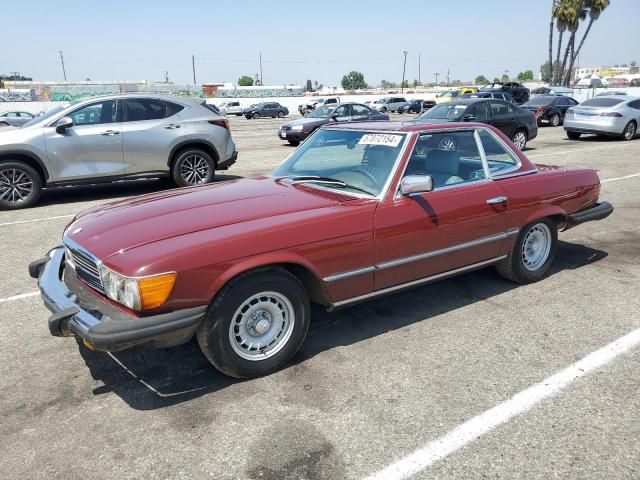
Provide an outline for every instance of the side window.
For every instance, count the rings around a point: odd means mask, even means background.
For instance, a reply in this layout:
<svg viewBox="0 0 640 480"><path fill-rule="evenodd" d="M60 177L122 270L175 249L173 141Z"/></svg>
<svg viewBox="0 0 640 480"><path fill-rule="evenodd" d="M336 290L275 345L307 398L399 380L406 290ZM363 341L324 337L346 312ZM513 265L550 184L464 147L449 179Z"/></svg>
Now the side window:
<svg viewBox="0 0 640 480"><path fill-rule="evenodd" d="M634 100L628 104L629 107L638 110L640 110L640 100Z"/></svg>
<svg viewBox="0 0 640 480"><path fill-rule="evenodd" d="M485 101L481 101L472 106L467 112L466 114L471 115L474 117L473 121L484 122L490 120L490 116L491 118L489 107L489 103Z"/></svg>
<svg viewBox="0 0 640 480"><path fill-rule="evenodd" d="M116 120L116 100L110 100L87 105L77 110L70 114L74 124L78 126L99 124L114 123Z"/></svg>
<svg viewBox="0 0 640 480"><path fill-rule="evenodd" d="M516 155L509 149L502 144L494 134L486 130L482 129L478 131L487 160L489 169L492 175L498 175L517 166L519 161Z"/></svg>
<svg viewBox="0 0 640 480"><path fill-rule="evenodd" d="M19 113L15 112L11 112L6 116L10 118L15 118L19 117Z"/></svg>
<svg viewBox="0 0 640 480"><path fill-rule="evenodd" d="M517 110L515 106L509 103L507 103L507 109L509 114L513 114L517 113Z"/></svg>
<svg viewBox="0 0 640 480"><path fill-rule="evenodd" d="M485 175L480 153L472 130L467 131L460 131L429 133L424 133L419 136L405 171L405 175L428 175L432 177L435 188L467 183L473 181L484 179Z"/></svg>
<svg viewBox="0 0 640 480"><path fill-rule="evenodd" d="M507 104L499 101L490 101L490 106L493 116L497 116L506 115L509 113L507 106Z"/></svg>
<svg viewBox="0 0 640 480"><path fill-rule="evenodd" d="M365 106L355 104L357 105L352 105L352 111L354 116L362 116L369 115L370 113L370 109Z"/></svg>
<svg viewBox="0 0 640 480"><path fill-rule="evenodd" d="M337 103L337 100L332 98L331 99L327 99L326 104L333 104Z"/></svg>
<svg viewBox="0 0 640 480"><path fill-rule="evenodd" d="M181 105L175 104L176 103L166 101L165 103L166 113L166 117L170 117L183 110L185 108Z"/></svg>
<svg viewBox="0 0 640 480"><path fill-rule="evenodd" d="M347 117L350 115L348 106L346 105L336 108L338 109L334 110L338 117Z"/></svg>
<svg viewBox="0 0 640 480"><path fill-rule="evenodd" d="M126 99L126 105L124 119L125 122L161 119L166 117L166 102L161 100L151 99Z"/></svg>

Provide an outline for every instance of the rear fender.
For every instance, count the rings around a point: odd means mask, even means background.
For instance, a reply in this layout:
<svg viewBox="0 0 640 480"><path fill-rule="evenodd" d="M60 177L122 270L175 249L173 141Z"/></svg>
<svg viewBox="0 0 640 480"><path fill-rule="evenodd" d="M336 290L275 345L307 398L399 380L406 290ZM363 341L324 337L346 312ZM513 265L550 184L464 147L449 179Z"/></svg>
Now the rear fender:
<svg viewBox="0 0 640 480"><path fill-rule="evenodd" d="M537 220L544 218L551 218L555 220L558 225L558 229L564 229L566 226L568 217L566 212L562 207L555 205L548 205L543 208L532 213L525 221L525 226Z"/></svg>

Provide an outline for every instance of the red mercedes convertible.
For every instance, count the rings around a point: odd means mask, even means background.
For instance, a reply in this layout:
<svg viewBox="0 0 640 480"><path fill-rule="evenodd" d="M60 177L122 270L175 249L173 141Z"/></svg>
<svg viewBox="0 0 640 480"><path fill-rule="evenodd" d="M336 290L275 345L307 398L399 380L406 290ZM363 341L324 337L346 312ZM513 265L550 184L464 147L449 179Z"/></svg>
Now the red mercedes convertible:
<svg viewBox="0 0 640 480"><path fill-rule="evenodd" d="M310 324L310 301L332 309L490 265L507 279L525 284L543 279L556 252L558 232L587 221L603 219L614 210L609 203L599 201L600 180L594 170L533 165L504 135L487 125L470 123L433 125L385 122L372 122L322 127L287 158L271 175L166 191L93 208L80 213L63 232L62 244L28 267L38 284L45 304L53 313L48 322L52 336L80 336L87 347L111 352L147 342L157 346L178 345L196 336L202 351L216 368L233 377L254 377L281 368L300 347Z"/></svg>

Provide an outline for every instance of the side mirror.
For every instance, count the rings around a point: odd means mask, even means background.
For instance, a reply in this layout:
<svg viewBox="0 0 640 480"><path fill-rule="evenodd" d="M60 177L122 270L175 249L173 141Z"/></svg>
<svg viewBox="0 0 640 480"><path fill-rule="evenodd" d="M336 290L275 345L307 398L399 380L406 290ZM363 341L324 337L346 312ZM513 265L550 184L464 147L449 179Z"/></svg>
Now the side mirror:
<svg viewBox="0 0 640 480"><path fill-rule="evenodd" d="M409 196L413 194L420 193L429 192L433 190L433 178L429 175L408 175L402 179L400 186L400 193L404 196Z"/></svg>
<svg viewBox="0 0 640 480"><path fill-rule="evenodd" d="M475 121L476 117L473 115L469 114L462 116L462 120L465 121L470 122Z"/></svg>
<svg viewBox="0 0 640 480"><path fill-rule="evenodd" d="M330 118L334 121L338 121L338 114L336 113L334 113L330 115Z"/></svg>
<svg viewBox="0 0 640 480"><path fill-rule="evenodd" d="M68 128L72 128L74 125L72 118L68 117L62 117L57 121L55 125L56 129L56 132L60 134L64 133Z"/></svg>

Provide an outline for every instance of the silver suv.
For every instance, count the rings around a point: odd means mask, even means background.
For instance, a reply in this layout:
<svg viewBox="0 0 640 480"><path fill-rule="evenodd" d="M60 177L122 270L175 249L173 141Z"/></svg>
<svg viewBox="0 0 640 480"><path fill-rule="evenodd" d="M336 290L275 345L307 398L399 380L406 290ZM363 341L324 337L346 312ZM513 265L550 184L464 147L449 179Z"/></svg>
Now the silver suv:
<svg viewBox="0 0 640 480"><path fill-rule="evenodd" d="M19 128L0 129L0 209L16 209L35 205L43 188L82 183L95 183L126 179L170 176L179 187L212 182L216 170L228 169L236 160L237 154L227 119L201 99L151 94L126 94L87 99L59 106Z"/></svg>

